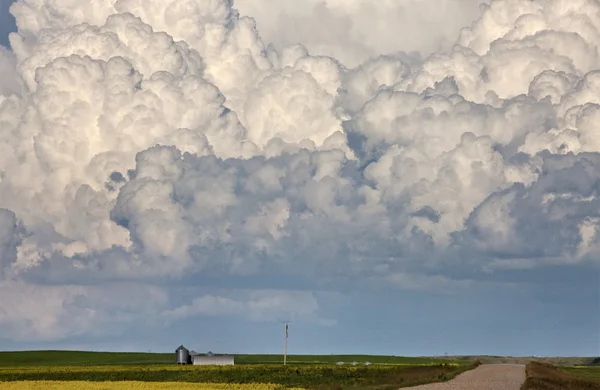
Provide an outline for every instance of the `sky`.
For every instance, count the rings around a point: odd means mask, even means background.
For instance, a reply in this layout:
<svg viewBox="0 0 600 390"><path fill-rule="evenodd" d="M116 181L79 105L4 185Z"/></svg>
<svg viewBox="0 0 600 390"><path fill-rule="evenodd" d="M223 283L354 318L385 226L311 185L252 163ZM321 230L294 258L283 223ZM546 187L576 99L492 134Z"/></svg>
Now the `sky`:
<svg viewBox="0 0 600 390"><path fill-rule="evenodd" d="M600 53L600 0L399 0L309 0L300 7L296 1L238 0L105 0L92 3L79 0L0 0L0 350L55 349L173 352L181 343L193 350L227 353L283 353L284 321L290 321L288 354L319 354L587 356L600 355Z"/></svg>

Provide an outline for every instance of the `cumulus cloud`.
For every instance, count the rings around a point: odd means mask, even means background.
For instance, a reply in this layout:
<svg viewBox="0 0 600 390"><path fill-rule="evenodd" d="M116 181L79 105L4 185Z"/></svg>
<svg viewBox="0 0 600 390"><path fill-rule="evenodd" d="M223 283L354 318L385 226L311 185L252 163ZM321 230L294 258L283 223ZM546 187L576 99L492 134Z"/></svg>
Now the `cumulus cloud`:
<svg viewBox="0 0 600 390"><path fill-rule="evenodd" d="M516 184L509 189L493 194L474 211L466 224L467 230L459 234L468 240L469 247L476 248L484 255L492 253L500 257L547 258L553 260L560 259L564 262L575 262L582 258L598 253L598 189L598 166L600 162L598 154L583 153L576 155L570 154L565 156L547 155L542 166L540 178L527 188L520 184Z"/></svg>
<svg viewBox="0 0 600 390"><path fill-rule="evenodd" d="M246 161L218 159L214 156L199 157L191 154L182 154L175 147L157 146L139 154L133 177L121 190L111 214L112 219L130 231L134 246L147 262L155 261L163 264L165 268L148 267L140 272L151 272L183 274L193 269L217 268L236 273L254 272L273 259L288 261L311 246L313 234L321 234L322 228L350 221L354 215L361 213L360 206L366 203L365 196L356 190L352 173L341 172L348 160L342 150L312 151L302 149L269 158L258 156ZM336 249L323 248L326 252L317 258L321 260ZM335 248L343 243L330 242L331 248ZM344 229L351 236L357 233L352 229ZM162 262L165 257L171 259L166 263Z"/></svg>
<svg viewBox="0 0 600 390"><path fill-rule="evenodd" d="M128 0L95 2L93 7L76 0L22 0L12 6L19 30L11 36L11 51L0 49L0 328L17 338L28 332L46 340L95 332L94 324L109 322L112 314L125 326L141 315L159 318L161 312L180 316L239 315L251 321L272 320L281 315L304 317L325 325L334 320L321 317L319 299L306 290L292 293L262 289L242 295L202 295L188 303L173 302L161 283L205 277L282 275L316 279L365 278L412 290L477 286L477 277L499 269L534 268L552 264L578 264L594 261L598 248L598 115L600 111L597 0L494 0L465 23L447 16L476 9L475 5L447 0L426 17L453 19L436 30L440 35L454 30L455 44L449 47L435 32L416 42L386 40L387 33L403 37L402 28L417 33L431 27L418 21L431 6L418 0L385 3L366 12L364 1L311 3L299 17L312 20L297 36L307 41L305 46L284 34L272 45L277 9L265 9L256 15L268 26L263 37L253 18L250 3L240 2L241 14L230 0L171 2ZM116 294L136 288L139 295L110 303L104 285ZM334 34L315 44L318 31L307 27L330 23ZM378 30L366 22L392 19L397 26ZM405 53L410 50L437 50L424 60ZM158 303L129 311L148 294ZM33 295L44 295L47 299L25 304ZM78 331L68 327L66 318L75 318ZM469 278L457 280L468 267Z"/></svg>
<svg viewBox="0 0 600 390"><path fill-rule="evenodd" d="M212 316L239 316L253 322L290 321L314 322L323 325L335 325L335 320L320 317L318 301L313 293L302 291L260 290L239 291L236 295L242 295L243 299L210 295L204 295L196 298L188 305L181 306L163 313L169 320L174 320L201 315Z"/></svg>
<svg viewBox="0 0 600 390"><path fill-rule="evenodd" d="M341 70L339 64L330 58L303 57L296 60L292 69L286 67L283 71L264 78L252 93L252 98L247 100L244 109L244 116L251 140L262 146L275 137L287 142L297 143L303 140L310 140L321 146L331 134L342 130L341 121L344 113L335 105L341 86L340 74Z"/></svg>
<svg viewBox="0 0 600 390"><path fill-rule="evenodd" d="M13 265L16 260L17 254L17 248L19 245L22 232L20 230L19 225L14 212L4 209L0 209L0 277Z"/></svg>
<svg viewBox="0 0 600 390"><path fill-rule="evenodd" d="M298 43L304 44L315 54L333 56L349 66L356 66L368 58L400 51L409 52L420 52L424 57L437 50L449 48L458 36L460 29L469 24L478 16L481 0L388 0L375 3L365 0L310 0L300 3L293 0L283 0L275 3L253 0L236 0L235 5L242 13L253 16L256 20L262 36L277 47L281 48Z"/></svg>
<svg viewBox="0 0 600 390"><path fill-rule="evenodd" d="M4 47L0 45L0 98L20 93L21 82L16 69L16 59L13 53Z"/></svg>
<svg viewBox="0 0 600 390"><path fill-rule="evenodd" d="M0 329L13 340L28 341L51 341L79 335L102 336L118 334L124 327L133 325L141 318L158 318L160 311L167 304L167 296L163 290L158 287L127 283L123 284L106 284L102 286L65 285L57 286L43 286L14 281L2 281L0 285Z"/></svg>
<svg viewBox="0 0 600 390"><path fill-rule="evenodd" d="M130 13L110 15L101 27L91 26L86 23L77 25L70 29L64 30L44 30L35 47L31 48L31 54L17 50L20 70L30 90L35 90L37 84L35 79L37 69L51 63L54 59L76 55L80 57L90 56L95 60L107 61L112 58L119 57L128 61L134 69L143 75L150 76L158 71L166 72L174 76L195 75L202 75L204 66L201 58L197 52L189 49L187 44L183 42L174 42L172 37L163 32L154 32L152 28Z"/></svg>

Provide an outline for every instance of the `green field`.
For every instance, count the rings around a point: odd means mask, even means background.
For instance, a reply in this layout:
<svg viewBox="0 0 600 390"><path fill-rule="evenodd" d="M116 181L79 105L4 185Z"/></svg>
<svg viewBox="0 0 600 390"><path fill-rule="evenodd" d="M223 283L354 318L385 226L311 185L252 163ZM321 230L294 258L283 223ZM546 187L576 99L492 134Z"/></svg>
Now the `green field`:
<svg viewBox="0 0 600 390"><path fill-rule="evenodd" d="M559 369L574 376L585 379L598 381L600 384L600 366L583 366L579 367L562 367Z"/></svg>
<svg viewBox="0 0 600 390"><path fill-rule="evenodd" d="M65 366L98 365L124 365L173 364L175 360L175 353L127 353L105 352L67 351L20 351L18 352L0 352L0 367L37 366ZM376 364L415 365L427 365L445 363L470 364L473 360L442 360L430 358L366 355L287 355L287 362L292 365L303 364L332 364L341 361L347 364L355 361L359 363L369 362ZM243 354L235 356L235 364L281 364L283 359L282 355L254 355Z"/></svg>
<svg viewBox="0 0 600 390"><path fill-rule="evenodd" d="M78 351L18 351L14 352L0 352L0 367L39 366L69 366L92 365L116 365L139 364L156 364L173 363L175 354L141 353L96 352Z"/></svg>
<svg viewBox="0 0 600 390"><path fill-rule="evenodd" d="M351 390L385 390L449 380L459 374L476 366L476 362L464 360L457 362L432 358L356 355L288 355L288 365L282 365L282 355L235 355L236 366L180 366L175 363L175 353L162 354L154 353L120 353L73 351L25 351L21 352L0 352L0 381L12 389L43 388L51 385L57 388L75 388L84 384L86 389L123 389L129 386L142 389L171 389L177 383L188 389L192 383L201 389L274 390L278 389ZM354 361L361 363L368 361L373 365L350 365ZM339 361L346 362L342 367L334 364Z"/></svg>
<svg viewBox="0 0 600 390"><path fill-rule="evenodd" d="M257 385L274 384L284 388L320 389L390 389L452 379L460 373L476 366L440 364L415 366L407 365L339 366L329 364L309 365L272 365L198 366L159 365L57 366L0 367L0 382L4 383L15 382L35 384L45 381L77 382L146 382L149 388L153 388L152 383L185 383L210 384Z"/></svg>

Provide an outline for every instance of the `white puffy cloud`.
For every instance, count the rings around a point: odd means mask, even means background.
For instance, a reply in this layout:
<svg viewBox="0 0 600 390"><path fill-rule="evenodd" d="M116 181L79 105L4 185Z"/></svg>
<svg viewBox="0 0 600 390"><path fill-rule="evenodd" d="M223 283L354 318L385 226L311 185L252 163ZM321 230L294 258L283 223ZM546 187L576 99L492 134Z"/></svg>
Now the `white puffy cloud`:
<svg viewBox="0 0 600 390"><path fill-rule="evenodd" d="M9 96L13 94L19 94L21 88L21 84L16 68L16 60L14 55L12 52L0 45L0 99L3 96Z"/></svg>
<svg viewBox="0 0 600 390"><path fill-rule="evenodd" d="M203 69L202 59L196 51L190 50L185 42L174 42L172 37L163 32L154 32L151 26L144 23L137 17L129 13L110 15L101 27L85 24L79 24L70 29L62 30L44 30L39 37L37 44L32 50L31 54L24 58L19 58L20 72L24 77L30 90L34 90L36 86L35 78L37 69L48 64L57 58L75 55L83 57L88 55L95 60L107 61L115 57L121 57L129 62L135 70L147 77L159 71L167 72L174 76L202 75ZM17 51L18 57L23 57L24 53Z"/></svg>
<svg viewBox="0 0 600 390"><path fill-rule="evenodd" d="M199 155L217 153L223 156L244 154L244 130L234 114L222 106L224 98L215 86L197 76L198 69L185 68L180 76L163 69L144 76L118 52L113 56L106 54L106 61L68 52L66 57L60 57L34 69L28 59L22 63L22 70L35 69L36 81L31 84L26 108L16 99L6 99L2 103L4 137L7 153L3 155L4 169L0 198L24 220L31 231L47 230L63 238L53 242L37 242L39 249L34 248L36 240L31 239L31 255L23 255L22 261L29 264L32 258L58 249L67 255L128 245L127 232L109 220L109 212L117 195L116 191L125 179L138 151L157 143L177 143L182 149ZM123 19L135 24L141 23L126 14ZM84 46L82 50L92 50L93 46ZM19 138L18 133L29 136Z"/></svg>
<svg viewBox="0 0 600 390"><path fill-rule="evenodd" d="M402 87L414 91L420 91L449 76L454 77L462 95L473 101L493 104L497 97L508 99L528 92L531 82L544 71L560 72L580 77L598 67L598 56L597 35L598 19L589 16L599 6L595 0L582 0L574 2L559 0L526 1L512 0L508 1L492 1L477 21L469 28L463 29L456 45L450 53L435 54L425 62L413 79L405 82Z"/></svg>
<svg viewBox="0 0 600 390"><path fill-rule="evenodd" d="M296 143L305 139L313 141L321 146L327 138L334 133L342 130L341 121L341 112L336 107L336 99L341 82L339 65L329 58L304 57L297 60L292 69L286 68L282 72L264 78L252 93L252 98L247 100L244 109L244 116L248 129L249 138L257 144L262 146L275 137L280 138L284 141Z"/></svg>
<svg viewBox="0 0 600 390"><path fill-rule="evenodd" d="M324 325L335 325L335 320L321 317L319 305L314 293L302 291L272 290L251 290L249 291L235 291L233 297L206 295L194 298L190 304L174 308L163 313L170 321L201 315L210 316L234 316L243 318L253 322L292 321L312 322Z"/></svg>
<svg viewBox="0 0 600 390"><path fill-rule="evenodd" d="M158 287L128 283L114 284L107 284L100 286L67 285L55 286L45 286L13 281L2 281L0 285L0 328L3 334L14 340L25 341L51 341L80 335L97 336L115 335L122 331L123 327L135 325L140 318L159 318L161 310L167 305L167 296L163 290Z"/></svg>
<svg viewBox="0 0 600 390"><path fill-rule="evenodd" d="M42 339L64 338L73 332L94 333L94 323L108 322L112 312L127 325L137 316L169 313L183 317L237 313L250 321L283 315L320 319L318 299L309 293L264 292L265 287L246 296L204 295L185 304L170 301L171 294L157 284L201 276L240 277L278 274L316 279L315 284L337 277L378 280L413 290L477 285L477 276L498 269L535 268L550 264L578 264L594 260L598 247L597 193L599 78L597 0L492 1L474 23L459 31L452 21L435 31L453 27L457 44L422 61L401 51L432 48L429 38L413 44L385 41L386 34L400 34L398 28L371 29L362 41L355 36L377 15L394 20L410 20L404 13L429 9L425 1L386 2L368 13L363 2L310 4L307 12L328 11L310 22L313 27L330 20L334 34L348 20L355 22L345 38L333 35L322 41L323 56L313 55L317 30L297 32L309 43L277 47L292 42L285 36L274 46L261 37L253 19L237 12L230 0L157 1L107 0L85 5L78 0L22 0L11 7L20 29L11 36L12 52L0 48L0 290L0 327L18 338L29 332ZM120 291L139 288L139 295L113 305L104 300L104 287L90 286L91 282ZM429 19L472 8L448 0ZM127 312L145 293L156 297L158 304ZM26 300L39 293L47 299L14 307L3 297ZM269 9L259 15L267 21L280 11ZM79 331L66 326L68 317L75 318ZM341 45L332 51L329 38ZM468 272L469 279L453 280Z"/></svg>
<svg viewBox="0 0 600 390"><path fill-rule="evenodd" d="M366 0L309 0L302 2L291 0L282 0L275 2L257 0L236 0L234 5L243 14L252 16L257 20L258 28L266 41L274 43L276 47L281 48L298 43L306 45L314 54L333 56L348 66L355 66L367 58L398 51L413 52L420 52L425 56L437 50L448 48L458 36L460 29L469 24L478 16L480 3L485 3L485 0L389 0L374 2Z"/></svg>
<svg viewBox="0 0 600 390"><path fill-rule="evenodd" d="M257 157L250 160L221 160L213 156L198 157L188 154L183 155L174 147L155 147L139 154L133 178L121 189L111 215L112 219L130 231L136 251L143 253L144 261L162 263L164 267L149 267L140 272L183 274L192 270L200 271L206 268L224 268L235 273L256 272L271 257L289 261L286 257L294 257L294 252L310 249L309 237L318 232L322 227L310 233L307 229L311 226L325 222L330 225L351 221L352 216L363 211L355 208L365 203L365 196L355 190L355 181L340 172L348 160L342 150L311 152L305 149L271 158ZM307 242L297 242L298 234L308 234ZM356 234L350 228L347 234Z"/></svg>

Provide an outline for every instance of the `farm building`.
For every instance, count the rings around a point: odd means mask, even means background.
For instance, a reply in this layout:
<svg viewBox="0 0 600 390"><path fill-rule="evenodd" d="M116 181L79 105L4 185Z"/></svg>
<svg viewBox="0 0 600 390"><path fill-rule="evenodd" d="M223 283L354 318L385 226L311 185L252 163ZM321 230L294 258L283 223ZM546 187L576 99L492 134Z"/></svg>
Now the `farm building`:
<svg viewBox="0 0 600 390"><path fill-rule="evenodd" d="M187 350L182 344L176 350L176 360L177 364L209 365L234 365L234 357L230 355L216 355L210 351L205 355L199 354L192 350L192 351Z"/></svg>
<svg viewBox="0 0 600 390"><path fill-rule="evenodd" d="M191 357L193 365L234 365L234 357L230 355L216 355L212 354L212 355L206 354L208 355L195 355Z"/></svg>

